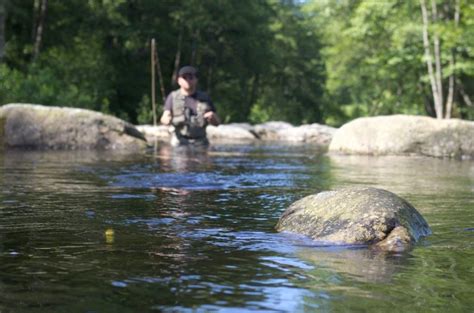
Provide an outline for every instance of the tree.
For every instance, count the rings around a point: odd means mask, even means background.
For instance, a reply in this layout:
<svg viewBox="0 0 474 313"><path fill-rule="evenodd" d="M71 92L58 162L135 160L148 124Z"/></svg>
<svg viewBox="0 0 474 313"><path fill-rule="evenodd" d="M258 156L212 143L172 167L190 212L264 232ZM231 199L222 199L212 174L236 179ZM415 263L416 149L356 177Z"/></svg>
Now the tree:
<svg viewBox="0 0 474 313"><path fill-rule="evenodd" d="M267 120L285 120L296 124L318 122L323 121L323 103L325 75L323 60L319 52L321 48L319 33L314 30L301 6L290 1L284 2L274 2L273 7L275 14L270 23L271 37L270 43L271 61L265 74L261 79L258 95L250 117L255 122L263 122Z"/></svg>
<svg viewBox="0 0 474 313"><path fill-rule="evenodd" d="M323 44L322 53L327 72L326 91L326 123L339 125L350 119L360 116L400 113L417 114L423 112L422 99L418 82L421 68L415 56L419 45L417 29L410 15L412 8L409 4L401 5L395 1L386 2L370 1L329 1L309 3L306 9L312 13L313 27L321 32Z"/></svg>
<svg viewBox="0 0 474 313"><path fill-rule="evenodd" d="M41 46L43 39L43 34L45 27L46 17L48 5L48 0L35 0L34 2L35 16L37 16L37 20L35 21L33 37L34 37L33 60L36 60L39 55Z"/></svg>
<svg viewBox="0 0 474 313"><path fill-rule="evenodd" d="M328 78L326 83L329 123L337 125L347 120L360 116L401 113L408 114L425 114L436 116L433 93L430 89L432 85L428 75L422 31L424 26L419 3L398 0L382 1L359 0L355 1L344 0L342 1L320 1L306 4L306 9L313 13L314 27L322 30L324 47L322 53L325 60ZM472 87L473 70L472 47L474 43L472 39L473 7L462 1L432 0L438 6L438 19L427 28L430 34L439 34L436 45L432 35L430 46L432 53L438 52L438 72L433 62L433 78L438 77L436 87L441 80L445 104L455 117L472 118L474 112L467 105ZM461 95L464 86L465 101Z"/></svg>
<svg viewBox="0 0 474 313"><path fill-rule="evenodd" d="M200 87L210 93L225 122L284 120L297 124L301 123L322 122L337 125L357 116L400 113L436 115L432 85L427 70L420 3L400 0L378 1L369 0L309 1L288 0L236 1L214 0L132 0L94 1L0 0L0 57L4 53L0 70L0 102L26 102L83 107L110 113L133 122L150 122L150 38L156 38L163 76L170 78L163 81L165 94L175 88L175 74L180 66L191 63L200 68ZM466 0L425 0L429 25L426 26L432 58L433 77L443 94L443 116L474 118L474 109L470 96L474 90L474 6ZM435 3L437 15L433 22L433 8L428 2ZM439 56L437 72L436 52ZM6 27L1 28L2 17Z"/></svg>
<svg viewBox="0 0 474 313"><path fill-rule="evenodd" d="M0 61L1 63L5 54L5 27L6 13L5 0L0 0Z"/></svg>
<svg viewBox="0 0 474 313"><path fill-rule="evenodd" d="M179 46L175 54L173 74L179 66L175 64L193 64L198 65L200 73L200 84L203 89L210 93L217 103L219 112L225 121L243 121L247 119L252 106L255 100L255 90L260 82L258 78L266 69L265 64L270 63L270 50L267 42L271 37L268 27L269 19L273 13L271 7L264 1L256 1L246 0L242 2L224 1L185 1L175 8L172 13L174 27L177 31L173 47Z"/></svg>
<svg viewBox="0 0 474 313"><path fill-rule="evenodd" d="M431 0L431 10L428 10L425 0L420 0L420 5L423 23L423 38L425 59L429 76L436 115L437 119L447 118L451 117L456 95L460 93L457 85L462 84L459 80L456 84L456 72L460 72L461 68L457 67L458 52L463 50L462 40L459 36L460 32L459 30L461 14L461 5L460 0L448 1L443 1L440 6L435 0ZM465 94L465 102L470 103L469 97ZM443 43L447 48L443 50L442 47ZM430 28L430 16L432 25L434 26Z"/></svg>

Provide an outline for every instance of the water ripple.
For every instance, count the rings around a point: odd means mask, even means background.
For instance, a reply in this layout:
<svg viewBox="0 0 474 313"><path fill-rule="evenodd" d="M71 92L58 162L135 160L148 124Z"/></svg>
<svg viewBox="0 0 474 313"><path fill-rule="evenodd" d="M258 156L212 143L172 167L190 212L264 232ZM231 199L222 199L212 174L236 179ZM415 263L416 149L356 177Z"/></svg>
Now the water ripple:
<svg viewBox="0 0 474 313"><path fill-rule="evenodd" d="M175 188L189 190L215 190L260 188L281 187L293 187L295 184L295 174L285 173L243 173L235 175L228 175L216 173L207 173L191 172L189 173L161 173L157 174L143 173L137 173L123 174L111 177L105 177L110 183L111 187L130 188ZM296 177L300 181L309 177L300 174Z"/></svg>

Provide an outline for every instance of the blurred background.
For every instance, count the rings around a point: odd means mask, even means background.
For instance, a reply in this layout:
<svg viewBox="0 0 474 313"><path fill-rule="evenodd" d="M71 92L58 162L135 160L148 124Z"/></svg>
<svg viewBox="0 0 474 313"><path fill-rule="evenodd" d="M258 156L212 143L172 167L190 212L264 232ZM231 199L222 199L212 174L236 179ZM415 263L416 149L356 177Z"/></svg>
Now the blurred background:
<svg viewBox="0 0 474 313"><path fill-rule="evenodd" d="M298 124L315 122L338 126L356 117L392 114L411 114L474 119L473 93L474 89L474 2L467 0L422 0L418 1L386 0L293 1L289 0L87 0L0 0L0 104L19 102L87 108L114 115L136 124L150 123L152 119L150 90L151 38L155 39L160 78L156 80L158 108L162 105L161 82L165 95L176 88L174 75L179 67L190 64L199 67L201 88L211 95L224 122L246 122L259 123L271 120L280 120Z"/></svg>

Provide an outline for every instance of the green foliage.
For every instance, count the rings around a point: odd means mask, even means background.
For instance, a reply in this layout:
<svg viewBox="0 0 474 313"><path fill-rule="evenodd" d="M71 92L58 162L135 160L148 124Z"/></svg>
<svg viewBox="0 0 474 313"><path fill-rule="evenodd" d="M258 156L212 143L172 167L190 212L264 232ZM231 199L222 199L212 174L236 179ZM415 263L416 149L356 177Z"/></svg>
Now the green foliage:
<svg viewBox="0 0 474 313"><path fill-rule="evenodd" d="M312 29L312 25L307 22L307 16L303 14L296 5L280 5L274 9L278 12L270 24L273 38L270 49L272 61L263 79L266 83L259 91L259 95L256 102L260 104L259 112L263 109L270 120L284 120L296 124L322 121L322 110L323 88L325 80L324 66L319 52L321 48L318 34Z"/></svg>
<svg viewBox="0 0 474 313"><path fill-rule="evenodd" d="M249 118L250 122L255 123L253 124L263 123L269 121L270 121L272 116L275 116L274 112L271 111L273 107L266 107L261 104L257 101L252 107Z"/></svg>
<svg viewBox="0 0 474 313"><path fill-rule="evenodd" d="M358 116L401 113L426 115L432 105L432 97L423 56L422 25L419 3L399 0L381 1L362 0L320 1L243 0L239 1L186 0L49 1L39 56L34 58L35 31L40 20L31 0L5 1L7 14L5 56L0 67L0 104L11 102L27 102L88 108L113 114L135 123L152 123L150 92L150 38L156 39L166 93L177 87L172 81L176 55L180 55L180 65L193 64L200 69L200 87L211 95L224 122L283 120L294 124L324 122L336 126ZM456 74L455 116L473 119L474 109L467 100L474 89L474 6L467 1L461 0L461 18L458 27L445 18L432 25L430 31L439 33L442 40L442 57L445 81L452 73ZM439 4L448 16L452 16L453 1L439 0ZM447 66L451 50L456 52L456 66ZM157 93L158 117L162 109L161 94Z"/></svg>
<svg viewBox="0 0 474 313"><path fill-rule="evenodd" d="M340 112L347 118L370 115L401 113L411 107L415 106L413 111L421 113L423 107L416 107L416 102L422 104L422 99L416 89L419 73L423 68L421 62L414 57L409 50L421 45L416 27L407 12L397 12L396 2L381 2L367 1L347 2L327 3L323 25L329 30L324 32L326 46L323 52L325 56L328 74L327 91L333 105L341 106Z"/></svg>
<svg viewBox="0 0 474 313"><path fill-rule="evenodd" d="M313 13L313 24L316 29L322 30L324 47L322 53L326 63L327 75L326 87L328 102L325 114L331 118L326 122L339 124L347 120L360 116L401 113L408 114L425 114L425 110L432 106L432 97L426 68L422 38L422 23L419 2L393 0L389 1L377 1L363 0L353 1L321 1L309 3L305 9ZM457 28L452 20L440 21L431 29L440 33L443 48L442 55L445 80L454 70L461 83L465 84L467 76L474 63L472 57L465 52L472 50L474 41L468 39L466 32L472 33L472 28L462 23L472 23L471 6L461 0L461 24ZM462 112L466 108L459 94L455 98L455 116L470 117ZM463 52L457 54L457 61L455 69L446 65L452 48ZM438 1L440 10L452 7L454 2L448 1ZM442 13L446 16L453 16L452 9ZM449 92L445 86L445 95Z"/></svg>
<svg viewBox="0 0 474 313"><path fill-rule="evenodd" d="M139 124L153 124L153 116L151 100L149 96L148 95L144 95L138 106L138 115L137 119ZM157 124L159 121L159 119L162 112L162 108L157 108L157 114L156 112L157 120Z"/></svg>
<svg viewBox="0 0 474 313"><path fill-rule="evenodd" d="M94 47L94 42L87 43L78 41L70 48L62 47L53 47L43 53L40 59L28 65L25 73L2 64L2 73L1 96L2 103L14 102L37 103L52 105L60 105L98 110L107 105L114 91L109 81L110 77L107 67L102 63L100 50Z"/></svg>

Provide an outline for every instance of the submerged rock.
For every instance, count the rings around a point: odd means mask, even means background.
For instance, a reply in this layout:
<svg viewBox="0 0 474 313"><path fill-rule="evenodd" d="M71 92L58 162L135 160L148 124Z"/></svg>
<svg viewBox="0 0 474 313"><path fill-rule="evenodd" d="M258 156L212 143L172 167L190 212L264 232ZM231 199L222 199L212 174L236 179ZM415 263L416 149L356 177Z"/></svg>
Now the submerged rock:
<svg viewBox="0 0 474 313"><path fill-rule="evenodd" d="M89 110L75 108L55 107L27 104L11 104L0 107L0 146L10 148L71 150L80 149L128 149L132 150L146 147L146 141L143 134L132 125L115 117Z"/></svg>
<svg viewBox="0 0 474 313"><path fill-rule="evenodd" d="M392 155L422 155L436 157L474 158L474 122L455 119L440 120L424 116L393 115L391 116L383 116L360 118L354 120L344 125L336 131L329 147L330 152L349 154Z"/></svg>
<svg viewBox="0 0 474 313"><path fill-rule="evenodd" d="M412 205L405 200L386 190L369 187L345 188L337 191L328 191L308 196L295 202L284 212L276 226L277 231L286 231L305 235L315 240L328 242L336 244L352 244L371 245L375 248L387 251L402 251L422 237L430 234L431 230L425 220Z"/></svg>

